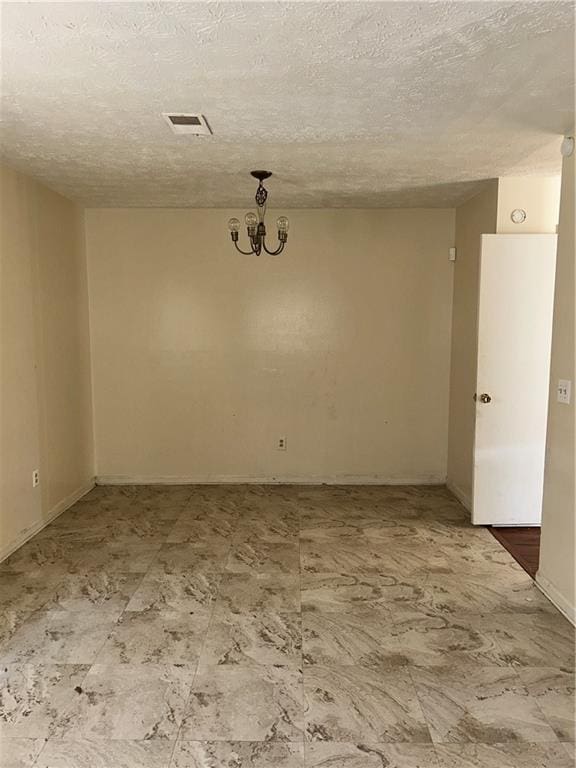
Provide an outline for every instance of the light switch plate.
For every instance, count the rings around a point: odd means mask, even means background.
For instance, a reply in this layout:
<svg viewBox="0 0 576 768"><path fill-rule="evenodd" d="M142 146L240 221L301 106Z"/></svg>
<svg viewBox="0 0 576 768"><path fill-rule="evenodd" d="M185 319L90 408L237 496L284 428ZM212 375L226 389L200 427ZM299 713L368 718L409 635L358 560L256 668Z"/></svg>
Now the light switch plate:
<svg viewBox="0 0 576 768"><path fill-rule="evenodd" d="M571 400L571 380L564 380L560 379L558 382L557 393L557 401L560 403L569 404Z"/></svg>

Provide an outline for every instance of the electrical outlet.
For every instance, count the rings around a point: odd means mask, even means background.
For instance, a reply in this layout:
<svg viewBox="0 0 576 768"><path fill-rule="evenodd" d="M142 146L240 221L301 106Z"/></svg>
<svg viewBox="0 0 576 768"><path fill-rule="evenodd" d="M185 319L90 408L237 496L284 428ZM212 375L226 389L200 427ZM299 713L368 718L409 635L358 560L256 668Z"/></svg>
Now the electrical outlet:
<svg viewBox="0 0 576 768"><path fill-rule="evenodd" d="M559 380L557 390L557 401L560 403L569 404L571 400L571 380Z"/></svg>
<svg viewBox="0 0 576 768"><path fill-rule="evenodd" d="M32 474L32 487L37 487L40 483L40 479L39 470L34 470Z"/></svg>
<svg viewBox="0 0 576 768"><path fill-rule="evenodd" d="M277 450L282 451L286 451L287 449L287 441L285 436L282 436L278 438L277 445Z"/></svg>

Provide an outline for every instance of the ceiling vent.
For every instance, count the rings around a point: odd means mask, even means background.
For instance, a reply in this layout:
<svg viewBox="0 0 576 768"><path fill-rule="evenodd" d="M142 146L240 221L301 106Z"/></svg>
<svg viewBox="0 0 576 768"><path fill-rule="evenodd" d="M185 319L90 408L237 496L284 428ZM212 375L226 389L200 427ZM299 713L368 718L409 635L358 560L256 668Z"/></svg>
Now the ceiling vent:
<svg viewBox="0 0 576 768"><path fill-rule="evenodd" d="M182 135L200 135L198 136L212 135L212 131L204 115L198 114L170 113L163 113L164 118L175 134Z"/></svg>

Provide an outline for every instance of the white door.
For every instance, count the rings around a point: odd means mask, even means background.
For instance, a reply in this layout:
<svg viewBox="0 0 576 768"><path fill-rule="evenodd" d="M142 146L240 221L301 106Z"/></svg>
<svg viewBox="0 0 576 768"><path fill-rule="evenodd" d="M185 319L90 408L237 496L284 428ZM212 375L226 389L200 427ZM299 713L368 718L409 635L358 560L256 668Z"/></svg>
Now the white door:
<svg viewBox="0 0 576 768"><path fill-rule="evenodd" d="M541 519L549 380L557 235L547 234L526 234L522 235L482 235L481 251L478 332L478 352L472 520L474 524L509 525L539 525Z"/></svg>

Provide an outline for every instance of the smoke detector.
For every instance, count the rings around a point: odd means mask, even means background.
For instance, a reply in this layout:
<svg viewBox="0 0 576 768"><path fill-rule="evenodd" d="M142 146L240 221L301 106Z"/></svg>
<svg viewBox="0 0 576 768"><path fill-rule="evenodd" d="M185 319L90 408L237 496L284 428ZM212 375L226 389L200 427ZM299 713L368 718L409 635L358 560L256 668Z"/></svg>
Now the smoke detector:
<svg viewBox="0 0 576 768"><path fill-rule="evenodd" d="M199 114L179 113L162 113L163 117L175 134L182 135L196 135L201 136L212 135L212 131L204 115Z"/></svg>

